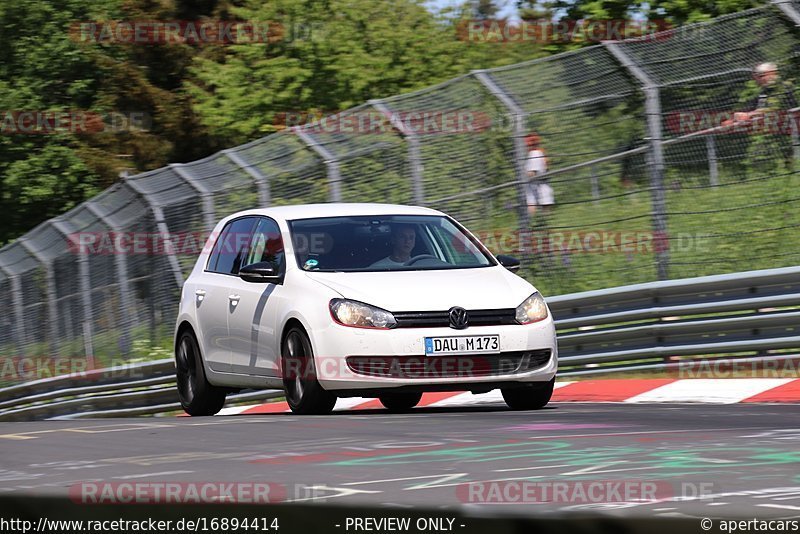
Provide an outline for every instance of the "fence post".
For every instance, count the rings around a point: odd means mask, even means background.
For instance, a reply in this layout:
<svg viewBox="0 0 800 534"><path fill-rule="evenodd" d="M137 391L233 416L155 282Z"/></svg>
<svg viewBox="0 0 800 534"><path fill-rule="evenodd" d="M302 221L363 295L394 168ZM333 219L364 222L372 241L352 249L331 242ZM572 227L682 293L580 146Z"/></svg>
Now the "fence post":
<svg viewBox="0 0 800 534"><path fill-rule="evenodd" d="M293 127L292 130L307 146L321 157L327 168L327 176L330 187L329 196L329 201L334 202L342 202L341 191L341 177L338 159L328 149L318 142L309 134L300 127Z"/></svg>
<svg viewBox="0 0 800 534"><path fill-rule="evenodd" d="M184 280L182 271L176 255L175 250L161 206L156 202L136 184L134 179L127 174L127 172L123 172L120 176L128 186L144 200L150 208L153 215L157 230L160 234L164 236L164 249L178 289L182 288Z"/></svg>
<svg viewBox="0 0 800 534"><path fill-rule="evenodd" d="M94 368L93 331L94 310L92 304L92 299L88 256L78 242L78 256L79 280L82 304L84 312L82 324L82 332L84 340L84 349L89 370ZM57 218L51 220L53 227L63 235L67 240L71 240L72 229L62 220Z"/></svg>
<svg viewBox="0 0 800 534"><path fill-rule="evenodd" d="M659 88L650 78L621 48L616 42L605 41L603 45L642 85L642 89L645 94L645 112L647 120L647 127L650 149L651 198L653 207L652 212L652 223L654 234L654 240L665 240L667 236L666 203L663 183L664 169L664 160L662 140L661 110ZM668 279L669 256L668 249L662 246L657 246L655 254L657 263L657 274L659 281Z"/></svg>
<svg viewBox="0 0 800 534"><path fill-rule="evenodd" d="M412 190L413 200L416 205L424 205L424 191L423 176L424 168L422 162L419 137L417 133L411 129L407 128L402 119L395 113L381 100L370 100L368 103L389 120L392 127L399 132L408 144L408 158L411 172Z"/></svg>
<svg viewBox="0 0 800 534"><path fill-rule="evenodd" d="M798 168L798 163L800 160L800 132L798 132L798 112L800 108L794 108L790 110L791 118L791 129L792 151L792 173ZM800 12L796 7L794 0L771 0L771 3L780 9L782 13L792 21L796 26L800 27Z"/></svg>
<svg viewBox="0 0 800 534"><path fill-rule="evenodd" d="M777 7L796 25L800 26L800 12L796 9L795 9L793 0L771 0L771 3Z"/></svg>
<svg viewBox="0 0 800 534"><path fill-rule="evenodd" d="M789 111L791 119L792 164L791 172L795 172L798 167L798 162L800 162L800 132L798 132L798 112L800 112L800 107L795 107ZM771 3L777 7L781 12L795 24L795 26L800 27L800 12L796 7L795 0L771 0Z"/></svg>
<svg viewBox="0 0 800 534"><path fill-rule="evenodd" d="M709 171L710 185L714 186L718 185L718 162L716 148L715 138L712 134L706 137L707 150L709 166Z"/></svg>
<svg viewBox="0 0 800 534"><path fill-rule="evenodd" d="M184 164L169 164L168 167L172 170L183 180L198 193L201 199L203 207L203 219L206 232L210 233L216 225L216 219L213 201L213 194L200 182L195 180L189 171L187 171Z"/></svg>
<svg viewBox="0 0 800 534"><path fill-rule="evenodd" d="M27 236L22 236L17 240L41 265L44 270L46 289L46 296L47 318L48 323L47 327L50 340L50 349L53 355L58 356L60 351L57 343L58 335L58 318L56 304L56 294L54 274L52 268L52 262L42 255L39 250L32 246Z"/></svg>
<svg viewBox="0 0 800 534"><path fill-rule="evenodd" d="M23 302L22 295L22 289L19 275L8 273L10 280L13 294L12 297L15 310L15 319L19 332L17 341L19 354L24 356L24 349L28 341L28 334L25 327Z"/></svg>
<svg viewBox="0 0 800 534"><path fill-rule="evenodd" d="M10 287L12 295L12 303L14 318L16 325L14 331L14 342L19 356L23 356L23 353L26 342L26 337L24 321L21 286L18 275L12 272L0 261L0 268L6 275L9 280Z"/></svg>
<svg viewBox="0 0 800 534"><path fill-rule="evenodd" d="M255 166L251 165L241 156L230 148L221 152L240 168L254 179L258 192L260 207L268 207L271 203L271 192L268 178L263 175Z"/></svg>
<svg viewBox="0 0 800 534"><path fill-rule="evenodd" d="M800 133L798 130L797 115L793 113L791 121L791 133L792 155L792 172L794 172L800 160Z"/></svg>
<svg viewBox="0 0 800 534"><path fill-rule="evenodd" d="M594 200L596 204L600 197L600 193L599 182L595 166L591 164L590 169L591 192L593 200Z"/></svg>
<svg viewBox="0 0 800 534"><path fill-rule="evenodd" d="M517 187L519 202L518 212L521 252L527 257L531 245L530 232L530 220L528 212L526 190L528 179L525 165L527 158L527 149L524 138L526 134L525 122L526 114L524 110L509 93L502 89L490 74L484 70L476 70L471 73L492 95L500 101L510 114L513 120L513 140L515 159L515 173L517 181Z"/></svg>
<svg viewBox="0 0 800 534"><path fill-rule="evenodd" d="M114 258L116 272L116 276L119 282L120 292L120 307L123 335L129 343L123 344L123 356L128 356L130 345L133 341L132 334L132 323L130 315L132 308L132 302L127 263L127 254L121 251L115 251ZM117 233L121 233L125 230L103 214L94 204L92 200L85 202L84 206L88 211L102 222L113 232Z"/></svg>

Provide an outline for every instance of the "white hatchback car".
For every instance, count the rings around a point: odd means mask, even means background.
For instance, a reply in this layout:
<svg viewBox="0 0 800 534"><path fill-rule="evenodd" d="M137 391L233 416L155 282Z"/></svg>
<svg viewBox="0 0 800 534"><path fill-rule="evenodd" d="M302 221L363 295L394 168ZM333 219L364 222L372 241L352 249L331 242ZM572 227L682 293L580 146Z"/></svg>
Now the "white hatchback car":
<svg viewBox="0 0 800 534"><path fill-rule="evenodd" d="M432 209L388 204L321 204L277 207L239 212L218 223L183 287L175 333L178 390L184 411L192 415L213 415L222 408L227 393L247 388L285 388L288 403L295 413L316 414L331 412L338 397L376 397L390 410L400 411L415 407L424 391L470 391L481 394L498 388L512 409L537 409L546 405L552 394L557 367L557 346L553 322L544 299L531 284L511 272L519 267L519 260L506 256L494 257L477 239L451 217Z"/></svg>

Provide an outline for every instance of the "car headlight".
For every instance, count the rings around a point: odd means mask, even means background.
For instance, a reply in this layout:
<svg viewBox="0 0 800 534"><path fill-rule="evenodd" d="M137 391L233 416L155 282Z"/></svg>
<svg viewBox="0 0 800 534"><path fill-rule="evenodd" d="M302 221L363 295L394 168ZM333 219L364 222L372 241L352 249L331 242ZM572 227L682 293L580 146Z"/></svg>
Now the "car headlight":
<svg viewBox="0 0 800 534"><path fill-rule="evenodd" d="M356 301L345 299L332 299L329 305L331 314L335 321L342 325L354 327L384 329L394 328L396 325L395 317L389 312L380 308Z"/></svg>
<svg viewBox="0 0 800 534"><path fill-rule="evenodd" d="M519 324L529 324L543 320L548 317L548 310L544 298L537 292L535 292L517 307L515 316L516 320Z"/></svg>

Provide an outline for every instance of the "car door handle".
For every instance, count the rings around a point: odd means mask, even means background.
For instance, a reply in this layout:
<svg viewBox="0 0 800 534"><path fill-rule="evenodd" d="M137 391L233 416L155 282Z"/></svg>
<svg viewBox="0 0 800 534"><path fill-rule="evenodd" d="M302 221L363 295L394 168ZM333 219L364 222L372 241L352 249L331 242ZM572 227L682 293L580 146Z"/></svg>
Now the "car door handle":
<svg viewBox="0 0 800 534"><path fill-rule="evenodd" d="M202 301L206 295L206 291L201 289L199 289L195 291L195 295L196 295L198 301Z"/></svg>
<svg viewBox="0 0 800 534"><path fill-rule="evenodd" d="M232 304L236 304L239 302L240 298L240 296L238 295L229 295L229 300Z"/></svg>

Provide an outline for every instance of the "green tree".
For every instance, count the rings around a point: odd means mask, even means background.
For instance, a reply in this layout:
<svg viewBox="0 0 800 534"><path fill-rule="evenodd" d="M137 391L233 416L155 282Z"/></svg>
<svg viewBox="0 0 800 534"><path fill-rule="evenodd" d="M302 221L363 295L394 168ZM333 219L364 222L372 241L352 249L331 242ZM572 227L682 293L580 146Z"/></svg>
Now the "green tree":
<svg viewBox="0 0 800 534"><path fill-rule="evenodd" d="M740 11L764 4L756 0L589 0L518 0L517 5L523 18L565 18L569 20L592 19L625 19L629 17L647 17L651 19L665 19L674 25L678 25L705 20L722 15Z"/></svg>
<svg viewBox="0 0 800 534"><path fill-rule="evenodd" d="M674 25L678 26L683 24L703 21L726 14L738 12L765 4L764 2L753 0L655 0L649 4L653 18L665 18Z"/></svg>
<svg viewBox="0 0 800 534"><path fill-rule="evenodd" d="M273 42L233 45L216 54L199 57L192 71L197 80L188 82L190 91L196 101L196 110L207 127L211 127L228 145L245 141L277 131L281 113L306 110L331 111L349 108L372 98L384 97L421 88L481 66L481 62L475 63L475 56L488 57L489 51L476 43L470 54L470 44L456 38L455 22L434 15L417 0L332 0L325 2L306 0L277 0L266 3L255 0L248 0L243 7L231 10L241 20L271 21L284 28L283 34Z"/></svg>
<svg viewBox="0 0 800 534"><path fill-rule="evenodd" d="M471 0L470 5L474 18L487 20L496 18L499 9L494 0Z"/></svg>
<svg viewBox="0 0 800 534"><path fill-rule="evenodd" d="M186 161L206 155L215 145L195 118L187 96L182 88L187 68L199 49L184 45L98 44L82 39L75 25L82 21L170 19L210 14L217 2L203 1L205 12L190 2L164 4L147 0L17 0L0 4L0 107L4 127L0 136L0 243L9 241L37 224L70 208L112 183L123 169L147 170L175 161ZM138 129L75 131L50 135L17 133L15 116L20 111L38 112L86 112L106 117L140 116L149 118Z"/></svg>

